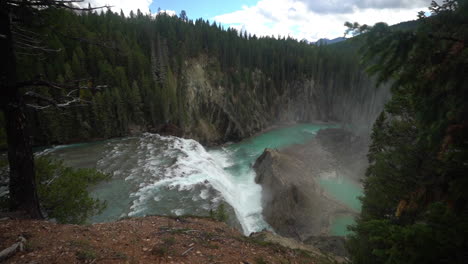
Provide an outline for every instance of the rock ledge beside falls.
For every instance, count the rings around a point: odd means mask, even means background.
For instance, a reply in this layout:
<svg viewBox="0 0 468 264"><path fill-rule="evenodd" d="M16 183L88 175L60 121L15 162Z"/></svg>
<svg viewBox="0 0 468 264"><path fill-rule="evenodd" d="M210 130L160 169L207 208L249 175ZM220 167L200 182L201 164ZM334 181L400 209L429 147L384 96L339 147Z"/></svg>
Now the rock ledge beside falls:
<svg viewBox="0 0 468 264"><path fill-rule="evenodd" d="M259 157L254 165L256 173L255 182L262 185L262 197L263 215L265 219L273 228L280 235L293 238L300 241L303 241L312 236L325 235L328 231L330 213L331 214L337 210L346 211L347 208L336 202L327 198L304 162L292 156L274 149L266 149L263 154Z"/></svg>
<svg viewBox="0 0 468 264"><path fill-rule="evenodd" d="M316 138L303 145L296 145L280 151L275 149L265 149L264 153L255 161L254 168L257 174L255 181L262 186L262 196L263 216L278 234L307 243L339 256L346 256L343 237L329 236L332 219L341 214L356 214L357 212L333 198L321 188L318 182L321 173L337 172L347 177L354 178L363 171L367 163L365 162L366 142L341 129L326 129L319 132Z"/></svg>

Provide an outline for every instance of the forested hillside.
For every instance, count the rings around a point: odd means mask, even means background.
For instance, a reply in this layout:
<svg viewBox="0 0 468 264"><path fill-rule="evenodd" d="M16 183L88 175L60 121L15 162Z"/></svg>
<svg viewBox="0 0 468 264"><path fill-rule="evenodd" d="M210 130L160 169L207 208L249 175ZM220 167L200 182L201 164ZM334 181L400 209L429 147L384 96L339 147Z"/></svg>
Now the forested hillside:
<svg viewBox="0 0 468 264"><path fill-rule="evenodd" d="M49 9L42 12L43 20L32 22L36 32L52 51L37 55L27 54L20 49L16 49L18 60L19 80L40 79L79 86L108 85L100 90L80 90L81 106L57 109L53 107L44 108L45 104L30 104L30 125L35 145L44 145L122 136L141 131L168 132L195 138L207 143L241 139L278 121L341 121L367 130L388 97L386 89L375 89L375 84L363 72L358 63L355 44L347 42L319 47L287 38L279 39L267 37L260 38L216 25L200 19L193 21L163 14L153 17L137 12L129 17L108 11L74 13L64 10ZM40 92L46 95L56 95L63 92L44 86Z"/></svg>
<svg viewBox="0 0 468 264"><path fill-rule="evenodd" d="M36 192L36 179L42 183L38 188L44 208L51 210L48 203L56 204L55 194L60 194L59 205L67 204L64 200L79 197L93 210L99 211L103 204L94 204L84 191L89 185L81 184L82 188L67 178L88 174L45 162L48 177L44 177L40 162L35 165L29 133L35 146L70 143L125 136L146 131L193 138L206 145L239 140L278 122L336 122L351 130L365 135L362 141L350 133L324 131L331 139L317 134L316 139L337 144L339 137L344 143L338 147L319 148L319 142L313 141L303 149L296 147L304 158L300 164L328 162L328 157L339 157L330 162L331 172L338 176L342 159L348 165L361 158L352 144L368 147L368 167L362 182L363 191L361 212L350 229L347 244L351 262L360 264L441 263L468 263L468 88L468 0L445 0L439 4L433 0L428 13L420 12L416 21L390 27L385 22L370 26L347 22L350 31L362 35L331 45L314 45L289 38L258 37L199 19L192 22L186 16L146 15L138 11L127 16L107 10L71 7L72 1L0 1L0 43L6 59L2 60L0 87L5 91L1 99L0 125L8 130L9 198L11 211L23 210L33 218L43 218ZM301 194L328 193L320 188L301 189L295 186L317 186L314 181L326 169L303 169L284 154L282 169L291 165L291 171L276 173L273 159L260 158L270 163L256 166L270 175L286 176L294 185L282 180L271 181L275 191L267 194L282 202L271 214L293 215L297 212L304 215L308 207L294 207L301 202L319 202L318 196ZM63 191L66 183L79 191L75 197ZM0 149L6 148L5 132L0 128ZM304 233L291 224L295 221L287 219L283 226L294 227L294 235ZM196 142L190 140L193 153L205 149ZM88 180L91 184L108 176L96 174ZM228 168L214 164L223 172L240 165L234 164ZM162 151L157 147L145 149L154 160L153 150ZM320 208L315 215L308 216L304 223L325 211ZM125 160L126 156L116 148L112 151ZM63 210L56 218L73 216ZM266 150L267 155L282 156L278 152ZM281 210L288 207L296 211L286 214ZM126 160L134 167L142 164ZM211 163L214 158L203 152ZM83 216L75 219L85 220L88 209ZM243 181L238 190L246 189ZM65 171L58 177L54 171ZM162 200L147 196L153 202ZM193 248L183 250L182 256ZM211 184L205 177L202 183ZM171 166L180 169L177 162ZM20 234L14 231L14 240Z"/></svg>
<svg viewBox="0 0 468 264"><path fill-rule="evenodd" d="M468 263L468 179L468 120L468 88L468 30L468 0L449 0L440 5L433 1L430 16L420 13L418 27L413 31L397 31L379 22L365 35L364 57L370 65L370 72L375 73L380 81L393 81L392 98L375 123L372 133L368 157L370 163L364 181L364 196L362 200L362 212L355 225L348 244L353 263L369 264L384 263Z"/></svg>

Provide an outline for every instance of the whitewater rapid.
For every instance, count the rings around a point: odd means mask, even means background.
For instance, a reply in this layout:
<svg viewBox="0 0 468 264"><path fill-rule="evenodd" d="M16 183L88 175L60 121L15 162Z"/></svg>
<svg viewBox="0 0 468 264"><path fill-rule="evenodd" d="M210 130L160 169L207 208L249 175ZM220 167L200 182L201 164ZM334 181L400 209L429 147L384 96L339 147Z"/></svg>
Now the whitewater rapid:
<svg viewBox="0 0 468 264"><path fill-rule="evenodd" d="M241 228L245 235L270 228L262 216L261 196L262 190L261 186L255 183L255 174L252 165L266 148L280 148L302 143L314 137L317 131L324 127L324 125L302 124L269 131L235 144L208 149L194 140L148 133L135 137L116 139L100 142L60 146L43 151L40 155L50 155L55 158L64 160L67 166L94 168L113 174L110 180L100 183L91 189L91 196L107 202L107 208L100 214L90 218L89 222L103 222L114 221L124 217L136 217L148 215L208 215L223 203L230 205L226 209L230 224Z"/></svg>
<svg viewBox="0 0 468 264"><path fill-rule="evenodd" d="M113 174L110 182L104 182L92 189L92 195L96 198L107 201L108 207L102 214L92 218L91 222L113 221L123 217L129 217L159 214L170 215L181 215L185 214L200 215L207 215L211 211L215 211L222 202L229 203L243 231L246 235L269 227L262 217L261 196L261 186L254 182L255 173L251 167L240 170L231 169L237 166L233 151L226 148L220 148L208 150L195 140L147 133L139 137L135 137L109 141L95 145L73 146L60 146L44 151L40 155L53 154L56 158L63 159L71 166L80 167L96 167L101 170Z"/></svg>
<svg viewBox="0 0 468 264"><path fill-rule="evenodd" d="M234 175L227 170L234 163L229 151L225 149L208 151L199 143L195 140L149 134L145 134L139 141L138 153L145 153L142 158L138 158L138 165L125 180L130 181L136 180L140 182L138 190L130 195L135 198L128 216L136 216L146 214L148 203L160 201L159 193L162 188L176 189L180 191L192 190L197 185L214 188L220 195L222 199L232 206L245 234L249 234L267 227L267 225L262 216L261 197L261 186L254 182L255 175L253 170L249 171L247 175ZM199 199L209 199L207 189L201 189ZM172 160L172 164L161 166L161 161ZM146 172L150 172L142 182L141 175ZM213 198L213 204L219 199ZM166 148L161 150L161 145Z"/></svg>

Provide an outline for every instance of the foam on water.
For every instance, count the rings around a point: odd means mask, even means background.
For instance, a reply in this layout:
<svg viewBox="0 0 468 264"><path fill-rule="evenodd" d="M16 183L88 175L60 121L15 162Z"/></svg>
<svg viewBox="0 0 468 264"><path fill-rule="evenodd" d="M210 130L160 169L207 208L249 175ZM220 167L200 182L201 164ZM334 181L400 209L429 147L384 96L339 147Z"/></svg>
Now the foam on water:
<svg viewBox="0 0 468 264"><path fill-rule="evenodd" d="M203 199L207 199L208 197L208 190L205 189L201 191L199 195L200 198Z"/></svg>
<svg viewBox="0 0 468 264"><path fill-rule="evenodd" d="M262 187L254 182L255 173L251 166L266 148L280 148L304 142L312 138L318 130L325 126L319 125L304 124L270 131L238 143L207 150L195 140L146 133L139 137L132 137L70 147L59 147L44 152L64 160L67 165L77 167L94 167L113 174L112 180L98 184L92 190L92 196L107 201L108 206L103 213L89 219L93 222L113 221L126 216L139 216L159 214L183 214L206 215L224 201L232 207L233 213L230 208L228 214L234 214L246 235L269 227L262 217L261 197Z"/></svg>
<svg viewBox="0 0 468 264"><path fill-rule="evenodd" d="M161 177L154 177L154 181L145 181L140 184L140 188L130 196L136 198L133 202L129 216L136 216L144 214L150 201L155 199L162 188L176 189L180 191L192 190L194 186L201 185L210 186L219 192L223 199L232 206L239 221L243 229L244 233L248 234L268 227L261 214L262 210L261 203L261 186L254 182L255 176L251 170L249 175L242 175L245 177L237 177L229 173L225 168L232 165L232 158L229 151L224 149L209 152L200 144L193 140L174 137L165 137L157 135L145 134L144 139L151 139L158 141L166 142L167 151L162 151L176 159L172 165L158 168L158 173L152 175L158 175ZM203 199L208 199L208 191L204 188L197 196ZM154 165L149 162L143 162L146 170L155 171L153 167ZM126 178L131 180L137 176L131 175ZM150 145L146 143L146 148Z"/></svg>

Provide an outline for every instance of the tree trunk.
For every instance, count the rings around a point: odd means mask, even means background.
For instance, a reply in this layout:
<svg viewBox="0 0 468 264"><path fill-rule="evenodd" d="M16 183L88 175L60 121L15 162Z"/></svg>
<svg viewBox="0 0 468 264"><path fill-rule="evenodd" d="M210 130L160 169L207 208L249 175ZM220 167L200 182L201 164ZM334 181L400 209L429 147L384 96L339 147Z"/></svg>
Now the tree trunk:
<svg viewBox="0 0 468 264"><path fill-rule="evenodd" d="M24 211L33 218L43 218L40 208L36 189L34 165L34 157L26 124L25 107L24 103L15 84L17 83L16 64L16 60L13 48L10 13L8 5L5 0L0 0L0 50L2 54L1 63L0 81L1 93L2 93L1 106L5 116L8 150L8 157L10 169L10 181L9 185L10 193L10 210Z"/></svg>
<svg viewBox="0 0 468 264"><path fill-rule="evenodd" d="M26 123L26 117L23 111L22 102L16 101L14 106L8 106L5 110L6 128L8 148L8 157L10 169L10 181L9 185L10 197L10 210L18 210L27 212L33 218L43 218L39 205L39 200L37 195L35 179L34 160L29 136L27 132Z"/></svg>

